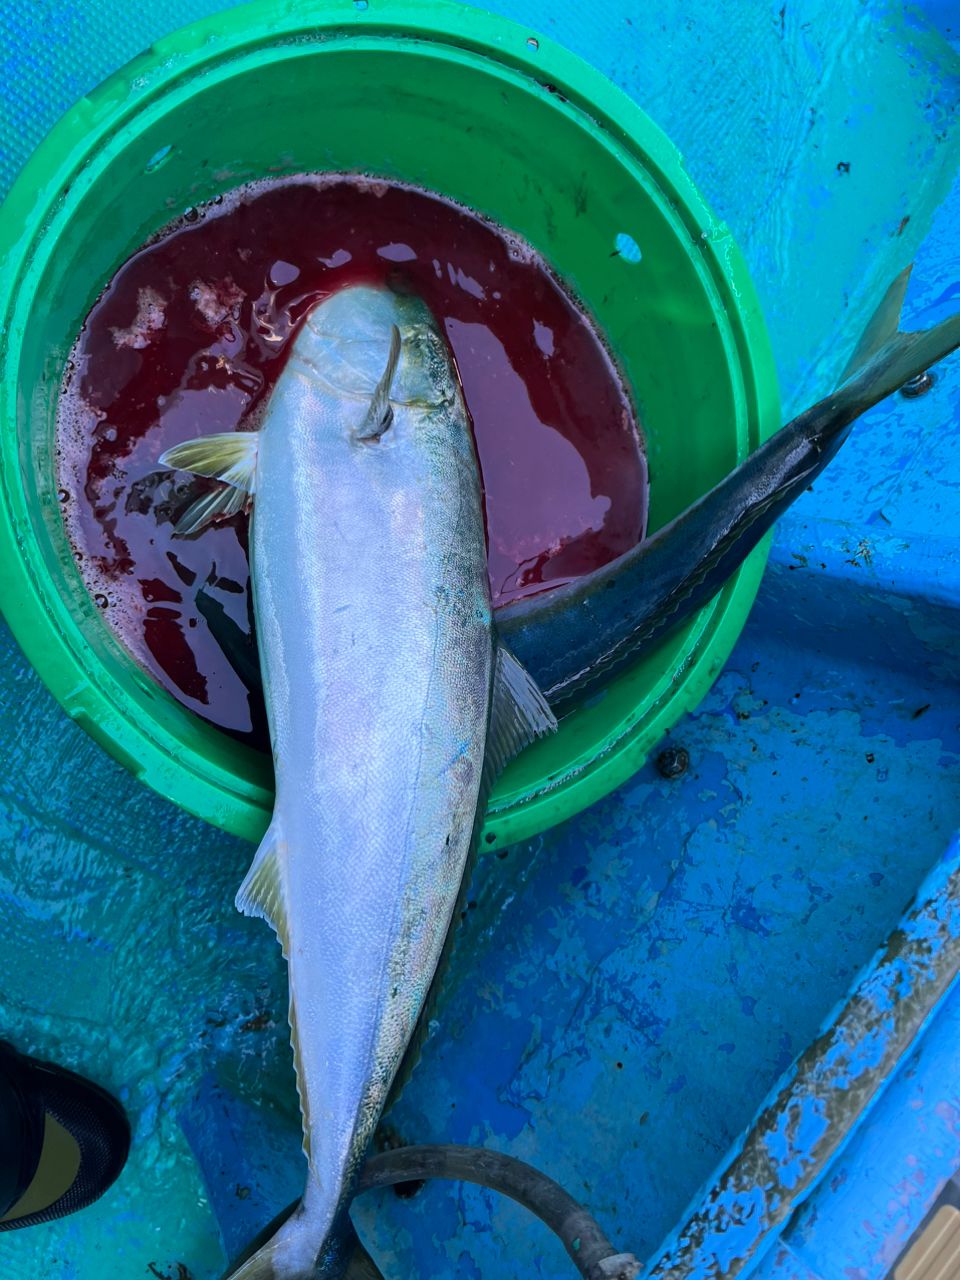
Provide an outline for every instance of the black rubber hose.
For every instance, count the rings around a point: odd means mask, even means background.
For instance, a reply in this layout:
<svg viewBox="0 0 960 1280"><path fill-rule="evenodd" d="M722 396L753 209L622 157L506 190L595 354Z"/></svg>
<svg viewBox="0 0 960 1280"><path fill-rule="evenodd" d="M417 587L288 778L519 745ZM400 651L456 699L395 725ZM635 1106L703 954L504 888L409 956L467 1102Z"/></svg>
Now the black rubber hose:
<svg viewBox="0 0 960 1280"><path fill-rule="evenodd" d="M402 1147L370 1157L363 1169L357 1188L358 1193L372 1188L433 1178L451 1179L479 1184L512 1198L536 1215L558 1236L584 1280L632 1280L641 1268L633 1255L618 1252L589 1212L576 1202L560 1185L518 1159L486 1149L452 1145Z"/></svg>
<svg viewBox="0 0 960 1280"><path fill-rule="evenodd" d="M510 1197L532 1212L559 1237L584 1280L634 1280L641 1268L633 1254L618 1253L590 1213L577 1203L560 1185L518 1159L486 1149L455 1145L407 1146L372 1156L363 1168L355 1192L435 1178L472 1182ZM364 1248L349 1219L344 1223L349 1257L344 1280L385 1280ZM274 1234L300 1203L295 1200L258 1235L228 1272L228 1276Z"/></svg>

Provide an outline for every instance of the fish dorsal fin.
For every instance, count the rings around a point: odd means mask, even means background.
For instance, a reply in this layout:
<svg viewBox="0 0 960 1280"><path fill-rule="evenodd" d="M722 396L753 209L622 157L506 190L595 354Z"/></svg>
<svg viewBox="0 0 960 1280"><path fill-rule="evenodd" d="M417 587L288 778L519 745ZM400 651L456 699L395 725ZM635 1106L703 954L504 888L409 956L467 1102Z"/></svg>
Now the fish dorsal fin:
<svg viewBox="0 0 960 1280"><path fill-rule="evenodd" d="M289 931L285 898L281 877L280 852L282 842L276 819L271 824L236 895L235 903L238 910L248 916L264 919L274 929L285 957L289 952Z"/></svg>
<svg viewBox="0 0 960 1280"><path fill-rule="evenodd" d="M556 730L557 721L542 692L531 676L507 648L501 645L496 650L491 709L485 755L483 788L488 790L507 764L527 746L538 738Z"/></svg>
<svg viewBox="0 0 960 1280"><path fill-rule="evenodd" d="M195 532L218 516L231 516L238 513L255 490L259 435L255 432L229 432L212 434L181 443L164 452L158 460L160 464L223 481L228 487L204 496L190 506L174 527L180 537Z"/></svg>
<svg viewBox="0 0 960 1280"><path fill-rule="evenodd" d="M393 412L390 402L390 391L397 369L401 348L401 335L397 326L392 324L389 352L386 367L374 391L366 416L360 426L354 430L354 438L361 441L377 441L389 428L392 422Z"/></svg>
<svg viewBox="0 0 960 1280"><path fill-rule="evenodd" d="M867 365L898 332L903 305L912 269L911 263L893 281L872 316L840 379L841 384Z"/></svg>

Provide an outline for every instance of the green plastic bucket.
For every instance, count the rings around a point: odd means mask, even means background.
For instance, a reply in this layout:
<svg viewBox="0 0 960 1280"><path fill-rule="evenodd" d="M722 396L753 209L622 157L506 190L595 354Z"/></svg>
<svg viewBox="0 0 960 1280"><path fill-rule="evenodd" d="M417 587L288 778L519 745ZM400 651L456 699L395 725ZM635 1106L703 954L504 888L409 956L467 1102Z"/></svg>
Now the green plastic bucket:
<svg viewBox="0 0 960 1280"><path fill-rule="evenodd" d="M198 719L153 683L118 643L85 592L62 526L56 495L54 426L57 394L66 358L86 313L117 267L153 232L188 207L258 177L314 170L349 170L410 181L459 200L517 232L539 249L594 315L632 389L648 440L651 481L651 529L662 525L723 475L780 424L775 378L766 332L744 263L725 227L713 218L682 169L678 154L640 109L588 65L545 39L501 18L446 3L340 0L335 3L257 3L202 21L158 43L74 107L37 151L0 211L0 602L23 651L68 713L149 786L205 820L254 840L264 831L273 801L270 762ZM657 739L702 697L729 654L752 602L766 558L759 548L715 600L623 676L510 767L494 794L483 847L525 839L592 803L636 771Z"/></svg>

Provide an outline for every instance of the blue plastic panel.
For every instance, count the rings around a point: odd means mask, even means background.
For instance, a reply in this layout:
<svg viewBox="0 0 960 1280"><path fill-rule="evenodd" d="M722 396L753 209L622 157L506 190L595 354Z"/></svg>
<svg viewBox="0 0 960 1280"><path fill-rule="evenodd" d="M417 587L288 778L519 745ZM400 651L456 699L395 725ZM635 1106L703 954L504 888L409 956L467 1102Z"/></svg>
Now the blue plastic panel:
<svg viewBox="0 0 960 1280"><path fill-rule="evenodd" d="M782 1071L892 925L958 822L960 772L960 359L953 357L926 398L888 401L860 424L837 463L779 526L769 572L742 640L706 702L672 736L691 752L690 772L669 783L650 765L616 795L535 843L482 863L455 962L450 995L414 1080L388 1122L403 1139L484 1142L531 1160L588 1202L621 1247L652 1253ZM230 1250L294 1196L302 1180L281 960L269 929L237 915L231 903L251 850L177 812L137 784L64 717L0 631L0 1033L103 1081L124 1099L136 1127L131 1161L114 1190L84 1214L0 1240L5 1273L19 1280L152 1276L215 1280ZM925 325L960 303L956 229L960 222L960 58L951 2L938 0L906 14L879 0L845 8L819 0L739 6L602 4L504 3L491 5L576 49L634 95L680 146L692 177L744 248L768 318L787 410L796 410L831 385L881 288L916 254L908 320ZM186 0L112 9L84 0L0 2L0 191L68 103L151 40L185 21L229 6ZM411 1202L388 1193L365 1197L357 1219L388 1276L564 1280L572 1271L560 1248L521 1210L477 1189L435 1184ZM788 1239L812 1274L827 1276L823 1256L798 1229ZM937 1062L960 1065L952 1031Z"/></svg>

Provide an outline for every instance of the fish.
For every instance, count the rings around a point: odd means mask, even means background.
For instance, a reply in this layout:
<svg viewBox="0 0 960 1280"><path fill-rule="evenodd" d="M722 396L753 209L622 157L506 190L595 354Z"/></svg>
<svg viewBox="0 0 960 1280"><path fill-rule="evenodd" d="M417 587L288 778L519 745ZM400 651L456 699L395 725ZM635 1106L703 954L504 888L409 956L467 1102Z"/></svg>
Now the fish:
<svg viewBox="0 0 960 1280"><path fill-rule="evenodd" d="M876 310L833 392L787 423L712 488L668 524L608 564L579 579L494 609L495 629L542 690L556 714L564 715L595 693L716 595L772 526L823 472L845 442L856 419L883 399L921 375L960 346L960 315L952 315L927 331L900 333L900 316L910 274L910 266L895 279ZM231 640L208 618L214 637L229 651Z"/></svg>
<svg viewBox="0 0 960 1280"><path fill-rule="evenodd" d="M297 1210L233 1273L235 1280L291 1280L342 1275L354 1239L346 1211L358 1171L402 1061L422 1031L464 892L490 787L505 763L532 741L555 730L557 721L535 683L495 636L488 583L481 483L471 428L452 354L427 305L414 295L361 285L344 288L316 305L305 317L257 432L220 433L175 445L159 463L225 482L187 509L176 529L184 537L251 504L251 574L258 645L276 780L272 821L235 899L241 912L267 920L278 936L288 967L289 1016L307 1159L306 1186Z"/></svg>
<svg viewBox="0 0 960 1280"><path fill-rule="evenodd" d="M857 418L960 346L960 314L954 314L924 332L900 332L899 323L911 270L908 266L892 283L866 327L833 392L777 431L715 486L660 530L605 566L572 583L504 606L495 613L497 632L541 688L555 712L562 715L598 692L614 677L717 594L775 522L802 495L836 456Z"/></svg>
<svg viewBox="0 0 960 1280"><path fill-rule="evenodd" d="M473 599L487 599L484 620L493 669L502 664L517 690L509 698L496 690L505 683L490 677L490 714L487 729L488 760L480 767L477 743L472 759L482 770L481 786L464 788L464 813L474 806L469 848L473 849L487 790L500 766L542 732L551 732L550 710L563 715L715 595L783 512L816 480L848 437L853 422L865 411L960 347L960 315L919 333L900 333L899 320L910 268L894 281L855 350L836 390L782 428L685 512L629 552L575 583L500 608L491 619L488 599L482 586L482 520L474 470L467 523L452 531L441 520L449 505L439 501L433 518L441 547L466 539L473 550L456 561L470 562ZM356 404L355 444L390 443L391 415L430 408L430 394L457 421L461 451L467 425L454 369L440 358L440 338L431 339L437 348L438 392L411 396L409 388L391 386L394 344L380 328L376 341L362 324L353 343L327 332L321 341L313 317L297 339L290 364L274 393L263 428L265 456L286 480L286 507L273 497L270 526L279 531L285 519L294 528L301 503L308 512L321 495L334 497L334 508L315 518L290 542L303 576L310 575L312 556L340 549L327 576L326 599L335 590L337 575L350 579L353 553L375 549L362 563L371 575L362 579L360 596L375 598L361 652L375 670L381 645L386 652L410 601L392 591L409 561L402 556L381 597L370 586L390 561L394 544L383 541L383 533L360 534L351 515L354 496L339 454L336 467L306 466L294 485L265 436L287 434L308 461L311 456L310 414L340 414L340 453L352 458L344 441L349 433L337 407L345 396ZM291 1021L311 1171L299 1209L234 1275L234 1280L313 1275L309 1256L324 1230L328 1231L315 1261L326 1266L323 1250L334 1235L349 1196L349 1185L403 1054L401 1043L416 1041L412 1026L427 1003L428 970L441 967L439 933L449 938L458 861L444 882L443 929L434 930L426 961L420 952L420 994L407 1001L404 1034L395 1037L384 1059L389 1064L362 1104L354 1141L335 1141L336 1156L311 1109L309 1070L296 1005L297 971L308 972L300 956L291 954L290 874L281 884L279 849L289 858L287 824L280 820L290 786L281 790L280 752L273 737L279 785L274 822L238 898L238 905L273 922L291 964ZM237 514L248 496L263 488L263 472L255 436L243 442L242 433L207 438L166 452L164 462L225 480L231 489L202 498L180 524L188 534L215 516ZM287 558L276 532L269 538L256 530L269 520L255 511L251 533L254 596L265 688L273 735L278 695L274 681L289 703L287 676L309 650L309 616L317 615L301 602L304 631L285 661L278 586L271 590L257 586L269 578L257 568L258 556ZM489 752L503 719L525 725L514 742ZM385 371L375 386L369 362L352 358L378 344ZM422 335L438 333L424 308L420 320L397 326L410 342L418 327ZM469 642L472 689L483 685L483 664ZM215 636L222 610L201 608ZM336 748L336 735L323 740L317 720L313 743ZM287 573L288 590L298 592L297 572ZM347 368L353 381L340 382L332 371ZM327 838L332 854L350 842ZM328 637L335 653L347 631ZM351 607L352 589L346 589L339 609ZM324 792L319 776L310 779L317 796ZM454 562L436 568L438 584ZM385 749L383 737L371 742L371 751ZM328 1097L323 1119L333 1128ZM354 538L347 553L336 539ZM346 490L352 501L345 506L338 500ZM475 704L473 726L483 719ZM465 840L465 826L459 832L459 848Z"/></svg>

